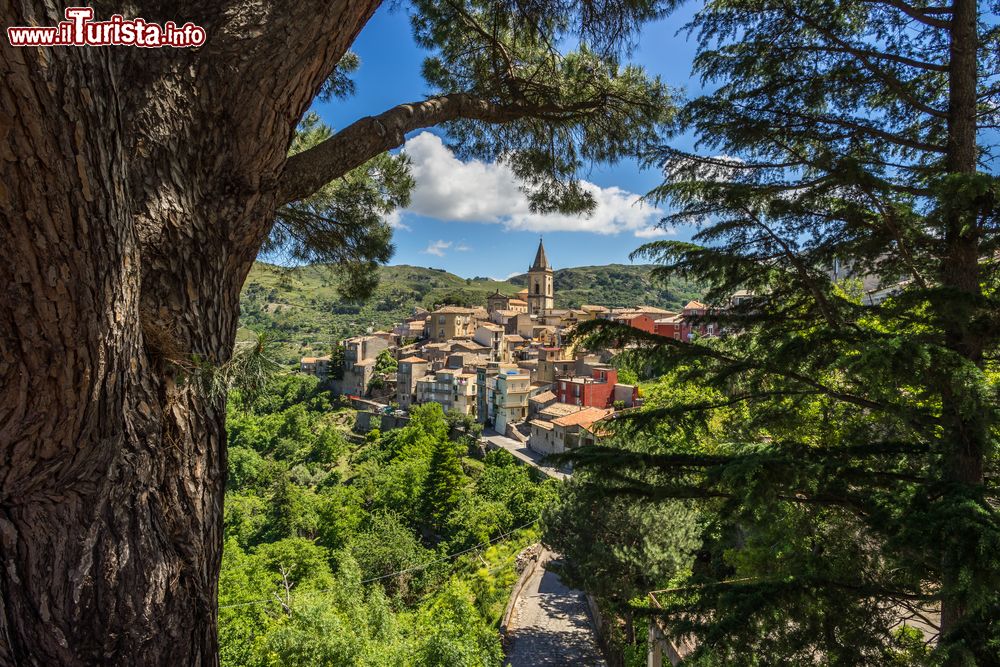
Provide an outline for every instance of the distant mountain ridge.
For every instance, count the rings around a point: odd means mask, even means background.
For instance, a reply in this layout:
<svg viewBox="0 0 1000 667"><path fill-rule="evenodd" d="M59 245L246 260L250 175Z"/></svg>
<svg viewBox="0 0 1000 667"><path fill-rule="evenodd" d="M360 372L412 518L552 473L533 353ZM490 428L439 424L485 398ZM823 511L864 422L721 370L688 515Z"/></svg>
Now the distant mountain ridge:
<svg viewBox="0 0 1000 667"><path fill-rule="evenodd" d="M504 281L478 277L466 279L440 269L402 265L380 267L380 284L371 298L360 305L344 301L337 292L338 279L332 269L325 265L310 265L288 268L257 262L248 276L241 295L241 325L246 329L270 331L289 347L289 358L300 353L328 349L331 341L363 332L368 328L384 329L410 315L415 307L431 308L436 304L485 305L486 296L498 290L506 294L514 294L527 286L527 275L518 275ZM611 264L559 269L554 272L555 302L557 308L577 307L583 304L596 304L616 307L642 304L666 308L677 308L692 298L699 298L703 291L699 286L677 279L664 286L653 283L648 265Z"/></svg>

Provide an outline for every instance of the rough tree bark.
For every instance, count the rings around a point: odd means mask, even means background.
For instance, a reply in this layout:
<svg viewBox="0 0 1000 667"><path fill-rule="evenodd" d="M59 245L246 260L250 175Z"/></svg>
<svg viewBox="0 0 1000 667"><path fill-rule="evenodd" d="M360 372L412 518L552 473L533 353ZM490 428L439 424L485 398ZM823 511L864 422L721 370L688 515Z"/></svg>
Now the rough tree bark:
<svg viewBox="0 0 1000 667"><path fill-rule="evenodd" d="M294 127L322 83L378 5L377 0L293 3L97 3L97 19L119 12L157 22L190 20L207 28L208 42L200 49L77 48L15 49L4 43L0 67L0 199L0 401L0 664L49 665L100 664L213 664L217 662L216 606L225 468L224 399L203 396L182 372L194 355L224 364L234 343L240 288L273 219L279 178ZM63 17L49 2L3 2L0 11L3 25L53 25Z"/></svg>
<svg viewBox="0 0 1000 667"><path fill-rule="evenodd" d="M944 24L949 32L949 101L947 117L947 144L945 163L950 174L969 176L976 174L978 154L977 133L977 95L978 9L976 0L955 0L951 8L951 21ZM971 326L975 312L982 302L980 266L980 235L975 212L956 208L946 220L944 237L946 252L941 264L941 284L955 293L952 306L941 313L948 345L956 355L982 368L985 333ZM967 489L979 487L984 483L984 458L989 440L989 426L985 417L986 411L974 408L983 397L970 395L963 383L964 373L953 373L956 385L943 388L942 422L945 440L949 447L944 457L944 480ZM962 555L957 545L945 545L942 566L943 599L941 609L941 635L946 636L956 628L966 614L965 595L957 592L962 574Z"/></svg>
<svg viewBox="0 0 1000 667"><path fill-rule="evenodd" d="M80 48L13 49L4 41L0 72L0 279L6 287L0 300L0 664L213 664L217 662L216 607L225 471L224 398L205 395L185 372L195 357L222 365L231 355L238 319L240 289L281 205L308 195L372 157L401 144L410 130L464 117L501 123L528 116L561 121L597 110L601 99L566 108L501 106L458 93L402 106L354 123L311 150L286 160L295 124L382 0L183 1L127 0L92 3L97 21L117 13L158 23L191 21L205 28L208 41L198 49ZM55 25L64 16L46 0L0 0L2 25Z"/></svg>

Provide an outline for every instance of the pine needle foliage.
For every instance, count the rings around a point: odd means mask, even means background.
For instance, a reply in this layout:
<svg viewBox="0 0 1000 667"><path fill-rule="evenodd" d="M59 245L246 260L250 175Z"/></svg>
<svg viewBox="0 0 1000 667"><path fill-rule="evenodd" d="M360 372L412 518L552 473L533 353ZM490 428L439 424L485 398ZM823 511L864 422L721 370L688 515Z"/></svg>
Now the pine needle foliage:
<svg viewBox="0 0 1000 667"><path fill-rule="evenodd" d="M582 344L626 346L631 366L667 374L682 390L616 422L608 443L572 455L605 492L647 499L694 499L707 520L703 552L688 583L663 596L669 627L701 641L692 664L997 664L1000 660L1000 504L997 485L998 359L1000 332L997 255L1000 184L989 165L998 122L998 3L954 2L729 0L707 3L689 26L701 45L694 67L713 91L684 105L674 132L693 132L700 142L696 153L666 145L648 154L666 178L650 197L670 207L664 226L695 225L692 242L666 240L644 245L635 255L658 263L656 276L689 276L713 285L705 297L721 336L676 341L603 322L581 327ZM927 650L899 625L905 620L926 629ZM747 289L752 297L732 306L730 296Z"/></svg>

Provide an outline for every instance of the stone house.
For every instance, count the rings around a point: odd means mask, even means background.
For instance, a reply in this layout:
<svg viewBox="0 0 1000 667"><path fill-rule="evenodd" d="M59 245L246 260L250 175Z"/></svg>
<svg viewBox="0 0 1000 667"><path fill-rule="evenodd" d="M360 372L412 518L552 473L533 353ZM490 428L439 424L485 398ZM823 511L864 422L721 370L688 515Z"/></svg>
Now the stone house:
<svg viewBox="0 0 1000 667"><path fill-rule="evenodd" d="M528 418L533 419L537 417L540 412L556 402L557 397L550 389L546 389L539 393L530 397L529 396Z"/></svg>
<svg viewBox="0 0 1000 667"><path fill-rule="evenodd" d="M576 375L576 360L570 357L568 348L557 346L541 346L539 350L538 363L535 378L537 382L552 383L556 378Z"/></svg>
<svg viewBox="0 0 1000 667"><path fill-rule="evenodd" d="M430 362L417 356L412 356L399 360L397 371L396 400L401 410L408 410L416 402L416 381L426 375L430 367Z"/></svg>
<svg viewBox="0 0 1000 667"><path fill-rule="evenodd" d="M320 357L302 357L300 361L300 372L318 377L321 381L325 381L329 376L329 365L331 360L330 356L322 356Z"/></svg>
<svg viewBox="0 0 1000 667"><path fill-rule="evenodd" d="M543 454L561 453L580 444L583 436L583 429L587 428L595 421L611 414L611 410L590 408L558 402L554 402L541 410L529 421L530 433L528 444L531 449Z"/></svg>
<svg viewBox="0 0 1000 667"><path fill-rule="evenodd" d="M373 374L375 361L379 353L390 348L389 344L384 338L373 336L358 336L344 340L344 369L341 390L343 394L358 396L363 396L367 393L369 384Z"/></svg>

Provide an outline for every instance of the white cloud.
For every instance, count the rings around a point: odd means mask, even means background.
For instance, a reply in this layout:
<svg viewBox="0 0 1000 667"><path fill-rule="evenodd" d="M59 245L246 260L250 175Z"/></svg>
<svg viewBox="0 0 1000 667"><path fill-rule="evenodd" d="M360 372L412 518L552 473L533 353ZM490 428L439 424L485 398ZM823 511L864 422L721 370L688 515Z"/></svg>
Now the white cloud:
<svg viewBox="0 0 1000 667"><path fill-rule="evenodd" d="M396 230L401 230L410 231L410 227L405 224L402 220L403 211L399 209L395 209L385 216L385 220L390 227Z"/></svg>
<svg viewBox="0 0 1000 667"><path fill-rule="evenodd" d="M451 241L437 240L429 243L427 247L421 252L441 257L445 256L445 251L451 248L453 244Z"/></svg>
<svg viewBox="0 0 1000 667"><path fill-rule="evenodd" d="M462 241L457 242L440 240L431 241L425 249L420 252L440 257L444 257L447 251L467 252L473 249Z"/></svg>
<svg viewBox="0 0 1000 667"><path fill-rule="evenodd" d="M660 227L649 227L637 230L633 233L635 237L644 239L655 238L671 235L675 233L675 229L671 227L666 228Z"/></svg>
<svg viewBox="0 0 1000 667"><path fill-rule="evenodd" d="M596 202L595 211L589 216L533 213L512 172L507 165L477 161L462 162L444 145L440 138L428 132L424 132L406 141L405 151L412 161L412 172L416 183L407 212L447 221L501 224L507 229L538 232L559 231L579 231L603 234L630 232L641 239L670 234L673 230L661 230L655 226L664 213L661 209L642 202L640 196L617 187L604 188L583 180L582 187L592 194Z"/></svg>

